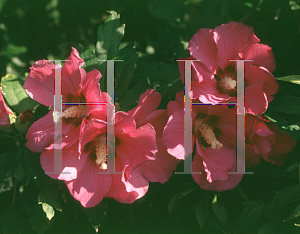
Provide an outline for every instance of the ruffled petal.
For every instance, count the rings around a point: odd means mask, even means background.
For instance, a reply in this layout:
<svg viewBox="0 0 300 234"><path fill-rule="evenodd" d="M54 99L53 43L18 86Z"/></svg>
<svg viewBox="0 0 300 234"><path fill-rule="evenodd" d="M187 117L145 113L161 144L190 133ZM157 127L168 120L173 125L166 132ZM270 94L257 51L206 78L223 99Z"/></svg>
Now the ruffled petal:
<svg viewBox="0 0 300 234"><path fill-rule="evenodd" d="M63 97L68 99L67 97L71 95L72 96L77 97L81 91L81 87L80 85L82 81L86 78L86 74L85 70L81 67L84 63L83 59L80 58L79 55L78 51L74 48L72 46L72 51L70 55L65 63L64 67L62 69L62 93Z"/></svg>
<svg viewBox="0 0 300 234"><path fill-rule="evenodd" d="M199 29L199 30L191 39L188 47L192 56L198 60L201 60L201 64L202 62L212 74L216 71L217 67L216 60L217 48L215 42L213 38L213 31L214 30L205 28L203 29Z"/></svg>
<svg viewBox="0 0 300 234"><path fill-rule="evenodd" d="M176 169L177 165L179 162L179 160L169 154L168 153L162 141L162 137L157 137L156 142L158 148L158 152L156 154L156 158L155 160L146 162L139 167L141 170L144 177L150 182L157 182L164 183L168 181L169 179L173 174L173 173Z"/></svg>
<svg viewBox="0 0 300 234"><path fill-rule="evenodd" d="M126 179L124 174L120 175L112 175L112 184L110 188L110 189L105 196L108 197L112 198L122 203L131 203L145 195L148 190L149 184L149 182L144 178L140 169L141 168L137 168L131 172L131 178L128 180Z"/></svg>
<svg viewBox="0 0 300 234"><path fill-rule="evenodd" d="M29 69L31 70L29 74L26 78L25 81L24 86L23 86L29 96L36 101L46 106L53 106L54 104L54 82L55 84L54 72L55 68L53 63L50 61L42 60L38 60L40 61L35 62L33 66Z"/></svg>
<svg viewBox="0 0 300 234"><path fill-rule="evenodd" d="M270 71L271 72L275 71L276 66L275 59L272 50L269 46L263 44L257 43L253 44L251 44L244 49L239 55L242 59L249 59L253 60L250 64L264 67Z"/></svg>
<svg viewBox="0 0 300 234"><path fill-rule="evenodd" d="M127 112L129 114L133 116L138 126L139 125L140 126L139 122L144 120L147 116L159 106L161 99L161 94L153 90L147 90L145 93L141 94L138 105L134 109Z"/></svg>
<svg viewBox="0 0 300 234"><path fill-rule="evenodd" d="M196 153L193 160L192 167L192 171L195 172L201 172L201 174L192 174L194 181L199 184L202 189L216 191L223 191L227 190L232 189L237 186L237 185L241 180L243 176L243 174L228 174L228 178L226 180L222 181L218 181L218 180L210 182L206 179L206 173L204 169L202 157L196 152ZM228 170L231 172L235 172L236 170L236 164L235 164Z"/></svg>
<svg viewBox="0 0 300 234"><path fill-rule="evenodd" d="M147 124L135 130L130 132L118 133L116 131L116 154L121 151L127 154L130 159L130 165L126 169L125 174L127 178L130 178L131 173L133 169L140 165L148 160L155 160L155 154L157 151L155 134L155 130L151 124Z"/></svg>
<svg viewBox="0 0 300 234"><path fill-rule="evenodd" d="M62 167L62 171L58 172L58 174L54 174L52 173L57 172L53 170L56 169L54 165L54 159L55 161L54 153L57 152L53 149L49 150L45 150L42 152L40 157L41 165L43 169L46 173L49 176L54 179L69 181L77 178L78 174L82 169L84 167L85 161L87 157L87 154L83 155L80 160L79 158L78 160L78 144L74 144L74 145L68 148L63 148L61 151L62 159L61 163Z"/></svg>
<svg viewBox="0 0 300 234"><path fill-rule="evenodd" d="M105 171L100 169L98 165L88 159L83 162L84 166L78 175L76 179L72 181L66 182L68 188L72 196L80 202L82 206L87 208L96 206L100 202L101 202L103 198L112 185L112 175L104 174L99 174L99 172L103 173Z"/></svg>
<svg viewBox="0 0 300 234"><path fill-rule="evenodd" d="M229 23L216 27L213 32L214 36L214 40L217 46L217 50L218 50L216 58L217 63L219 67L223 70L227 66L229 62L228 60L236 59L239 53L243 51L245 48L251 44L261 41L254 35L253 28L242 23L233 22L229 22Z"/></svg>

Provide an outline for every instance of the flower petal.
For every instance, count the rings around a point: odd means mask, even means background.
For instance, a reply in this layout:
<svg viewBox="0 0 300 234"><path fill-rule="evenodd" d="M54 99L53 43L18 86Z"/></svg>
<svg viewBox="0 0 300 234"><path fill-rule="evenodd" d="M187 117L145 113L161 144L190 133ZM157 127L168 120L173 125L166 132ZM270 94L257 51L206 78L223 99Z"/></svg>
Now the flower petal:
<svg viewBox="0 0 300 234"><path fill-rule="evenodd" d="M55 83L54 72L55 68L53 63L49 61L44 60L40 60L36 62L35 62L33 66L29 69L31 70L29 74L26 78L25 81L24 86L23 86L29 96L36 101L46 106L53 106L54 104L54 81Z"/></svg>
<svg viewBox="0 0 300 234"><path fill-rule="evenodd" d="M238 57L238 53L242 52L245 48L251 44L261 41L254 35L253 28L242 23L233 22L229 22L229 23L216 27L213 32L214 36L215 44L216 42L218 52L217 53L216 60L219 67L223 70L228 64L229 60L235 59Z"/></svg>
<svg viewBox="0 0 300 234"><path fill-rule="evenodd" d="M143 119L146 117L159 106L161 99L161 94L151 89L149 91L148 89L145 93L141 94L138 105L134 109L127 112L129 114L133 116L138 126L139 125L140 126L139 122L144 120Z"/></svg>

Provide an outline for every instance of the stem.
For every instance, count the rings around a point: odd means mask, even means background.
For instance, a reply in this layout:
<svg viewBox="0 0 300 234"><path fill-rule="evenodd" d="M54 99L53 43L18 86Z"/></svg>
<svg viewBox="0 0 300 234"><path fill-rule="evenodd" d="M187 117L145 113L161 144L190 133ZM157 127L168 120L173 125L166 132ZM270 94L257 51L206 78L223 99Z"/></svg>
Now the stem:
<svg viewBox="0 0 300 234"><path fill-rule="evenodd" d="M15 203L16 194L17 188L17 181L15 178L14 185L14 190L13 194L12 205L16 204Z"/></svg>

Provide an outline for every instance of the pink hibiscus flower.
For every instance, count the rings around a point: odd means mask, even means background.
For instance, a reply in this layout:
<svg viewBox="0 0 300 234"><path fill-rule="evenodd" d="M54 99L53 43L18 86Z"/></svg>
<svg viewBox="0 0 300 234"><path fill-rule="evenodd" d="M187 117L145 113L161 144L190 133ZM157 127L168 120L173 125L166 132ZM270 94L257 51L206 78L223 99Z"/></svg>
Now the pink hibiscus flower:
<svg viewBox="0 0 300 234"><path fill-rule="evenodd" d="M266 111L269 102L273 100L272 96L277 92L278 86L271 72L275 70L275 60L270 46L258 43L261 41L253 34L253 28L242 23L230 22L230 23L219 26L214 29L201 29L194 35L190 41L189 48L191 57L187 59L200 60L200 62L192 62L193 69L192 84L192 90L190 95L192 99L198 99L204 103L217 103L236 102L237 85L236 66L236 62L228 60L254 60L251 62L245 62L245 106L246 113L257 114L261 114ZM179 62L179 67L182 81L184 78L184 66L183 62Z"/></svg>
<svg viewBox="0 0 300 234"><path fill-rule="evenodd" d="M236 113L224 105L192 105L192 148L196 143L196 148L194 158L192 164L192 172L201 172L201 174L193 174L194 181L199 184L201 188L209 190L221 191L233 188L241 181L243 175L231 174L227 173L236 171ZM183 92L176 94L176 100L169 103L168 106L169 119L164 129L163 136L164 144L170 154L179 159L184 159L184 120L183 97ZM193 152L187 152L188 155Z"/></svg>
<svg viewBox="0 0 300 234"><path fill-rule="evenodd" d="M260 161L261 158L268 162L282 166L288 157L288 153L292 151L295 146L297 141L292 138L287 132L282 133L275 124L266 119L247 114L245 119L246 123L246 167L256 166Z"/></svg>
<svg viewBox="0 0 300 234"><path fill-rule="evenodd" d="M84 207L92 207L96 205L105 197L110 197L122 203L132 203L137 199L145 195L149 186L149 181L163 183L169 179L176 167L178 160L168 154L162 143L161 137L164 125L167 120L166 110L155 110L159 104L161 98L160 94L152 90L148 90L146 93L142 94L137 107L127 113L118 110L115 116L115 166L117 172L122 172L122 174L100 174L97 172L104 172L106 168L106 139L107 123L102 120L94 118L88 120L84 119L82 123L79 142L71 147L63 148L62 153L63 156L62 163L63 172L72 172L68 174L49 175L55 179L65 180L70 192L75 199L79 200ZM41 162L42 166L45 171L53 171L54 166L53 153L53 149L47 148L41 155Z"/></svg>
<svg viewBox="0 0 300 234"><path fill-rule="evenodd" d="M5 126L9 126L10 124L9 118L9 114L11 114L12 116L12 114L11 110L7 107L5 103L1 92L1 87L0 90L0 125Z"/></svg>
<svg viewBox="0 0 300 234"><path fill-rule="evenodd" d="M25 81L24 87L29 96L43 105L50 106L51 110L47 115L32 124L26 135L27 142L26 145L31 151L38 152L42 152L44 149L52 144L54 140L54 124L53 109L54 101L55 67L52 62L44 60L39 60L30 68L31 70ZM71 54L62 69L62 102L85 103L107 103L107 98L106 93L101 93L98 82L102 75L96 69L86 74L85 70L81 67L84 63L76 49L72 48ZM82 120L85 118L91 118L96 117L105 121L106 121L106 105L63 105L62 122L62 126L63 144L71 146L78 141L78 137Z"/></svg>

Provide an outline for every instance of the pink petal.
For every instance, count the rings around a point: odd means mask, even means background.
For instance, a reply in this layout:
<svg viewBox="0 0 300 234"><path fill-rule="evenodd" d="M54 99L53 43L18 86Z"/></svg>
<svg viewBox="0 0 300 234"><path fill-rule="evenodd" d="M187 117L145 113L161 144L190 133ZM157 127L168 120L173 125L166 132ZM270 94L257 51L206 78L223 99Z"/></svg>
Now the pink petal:
<svg viewBox="0 0 300 234"><path fill-rule="evenodd" d="M229 22L229 23L216 27L213 32L214 36L215 44L216 42L218 52L217 53L216 60L219 67L223 70L228 64L228 60L232 59L236 59L238 57L238 53L242 52L245 48L251 44L261 41L254 35L253 28L242 23L233 22Z"/></svg>
<svg viewBox="0 0 300 234"><path fill-rule="evenodd" d="M130 159L130 164L126 170L125 175L129 178L132 171L135 168L148 160L155 160L155 154L157 151L155 134L155 130L151 124L147 124L135 130L130 132L118 133L116 131L116 138L119 140L116 144L116 154L121 151L127 154Z"/></svg>
<svg viewBox="0 0 300 234"><path fill-rule="evenodd" d="M204 80L204 81L200 83L192 82L192 88L191 97L192 99L197 98L199 98L200 101L204 103L219 103L223 102L224 103L230 99L230 96L227 94L222 94L218 91L216 87L217 83L215 79L213 78L214 79Z"/></svg>
<svg viewBox="0 0 300 234"><path fill-rule="evenodd" d="M262 67L255 66L250 64L246 64L245 67L245 75L246 83L250 84L254 83L258 81L263 82L263 91L266 95L268 100L268 102L270 102L275 98L271 95L273 95L278 91L278 87L279 87L272 73L269 72L266 68Z"/></svg>
<svg viewBox="0 0 300 234"><path fill-rule="evenodd" d="M169 179L173 174L173 173L176 169L177 165L179 162L179 160L169 154L168 153L162 141L162 137L157 137L156 143L158 148L158 152L156 154L156 158L155 160L146 162L139 167L141 170L144 177L150 182L157 182L164 183L168 181Z"/></svg>
<svg viewBox="0 0 300 234"><path fill-rule="evenodd" d="M143 177L140 168L136 168L136 169L132 171L130 180L126 180L124 174L120 175L112 175L112 184L108 193L104 196L112 198L122 203L131 203L145 195L147 191L149 186L149 182Z"/></svg>
<svg viewBox="0 0 300 234"><path fill-rule="evenodd" d="M47 115L41 118L32 124L28 131L26 135L27 142L25 145L27 148L34 152L41 152L47 147L54 142L54 128L53 111L50 111Z"/></svg>
<svg viewBox="0 0 300 234"><path fill-rule="evenodd" d="M141 121L145 118L153 111L159 106L161 99L161 94L153 90L147 90L145 93L141 94L138 105L134 109L127 112L129 114L133 116L138 126L139 125L140 126L139 122Z"/></svg>
<svg viewBox="0 0 300 234"><path fill-rule="evenodd" d="M114 130L115 134L123 133L126 132L130 132L136 130L136 122L133 116L129 115L127 111L127 113L120 111L118 111L115 116L115 123Z"/></svg>
<svg viewBox="0 0 300 234"><path fill-rule="evenodd" d="M251 44L244 49L240 54L240 55L243 59L249 59L253 60L251 64L264 67L270 71L271 72L275 71L276 66L275 59L272 50L269 46L263 44L257 43L253 44Z"/></svg>
<svg viewBox="0 0 300 234"><path fill-rule="evenodd" d="M168 120L167 110L165 109L160 109L154 111L150 114L142 121L140 123L137 127L150 123L154 128L156 132L156 137L161 136L162 136L164 127Z"/></svg>
<svg viewBox="0 0 300 234"><path fill-rule="evenodd" d="M107 124L103 120L99 120L94 118L90 120L84 119L83 120L80 127L79 144L79 152L82 152L84 146L89 142L93 140L101 134L105 134L107 130Z"/></svg>
<svg viewBox="0 0 300 234"><path fill-rule="evenodd" d="M199 29L199 30L191 39L188 47L191 55L205 65L212 75L216 70L217 69L216 60L217 48L214 40L213 39L213 31L214 30L205 28L203 29Z"/></svg>
<svg viewBox="0 0 300 234"><path fill-rule="evenodd" d="M168 153L174 156L175 158L180 159L184 159L184 111L185 110L181 109L176 111L170 116L168 121L164 129L163 136L163 141ZM193 152L188 152L188 155L192 153Z"/></svg>
<svg viewBox="0 0 300 234"><path fill-rule="evenodd" d="M247 144L245 144L245 164L246 168L255 167L259 164L261 159L260 155L256 154L254 151L253 145Z"/></svg>
<svg viewBox="0 0 300 234"><path fill-rule="evenodd" d="M64 67L62 69L62 95L65 97L71 95L76 97L78 93L79 93L81 89L80 85L82 81L86 78L86 74L85 70L81 67L84 63L83 59L80 58L79 55L78 51L74 48L72 46L72 51L70 55L65 63Z"/></svg>
<svg viewBox="0 0 300 234"><path fill-rule="evenodd" d="M227 171L228 170L232 167L236 159L236 150L234 149L230 149L225 146L221 147L220 149L204 148L196 141L197 151L199 155L203 157L203 163L205 171L209 173L207 179L210 183L211 182L215 180L220 180L222 181L227 180L228 176Z"/></svg>
<svg viewBox="0 0 300 234"><path fill-rule="evenodd" d="M49 176L54 179L69 181L77 178L79 172L84 166L86 159L88 155L86 154L79 159L78 158L78 144L74 144L74 145L68 148L63 148L61 151L62 156L61 163L62 167L62 171L58 172L58 174L53 174L55 168L54 165L54 159L55 161L54 153L57 152L53 149L49 150L45 150L42 152L40 157L41 165L43 169L46 173Z"/></svg>
<svg viewBox="0 0 300 234"><path fill-rule="evenodd" d="M12 114L11 110L7 107L5 103L1 92L1 87L0 90L0 125L4 126L8 126L10 125L9 116L7 115L11 114L12 116Z"/></svg>
<svg viewBox="0 0 300 234"><path fill-rule="evenodd" d="M253 83L245 88L245 112L250 114L257 115L261 114L265 112L268 106L268 103L266 95L262 90L263 86L263 83L259 81L258 81L254 83Z"/></svg>
<svg viewBox="0 0 300 234"><path fill-rule="evenodd" d="M206 179L206 173L203 166L203 159L196 153L193 160L192 167L192 171L195 172L201 172L201 174L192 174L194 181L199 184L201 188L207 190L220 191L224 191L229 189L233 189L241 180L243 176L243 174L228 174L228 178L224 181L218 181L218 180L210 182ZM236 166L235 163L229 171L233 172L236 170Z"/></svg>
<svg viewBox="0 0 300 234"><path fill-rule="evenodd" d="M176 110L183 109L184 107L184 91L183 91L176 93L175 100L176 101L169 101L169 102L167 106L167 108L168 116L172 115Z"/></svg>
<svg viewBox="0 0 300 234"><path fill-rule="evenodd" d="M104 174L98 174L98 172L104 173L104 171L100 169L98 165L93 162L89 161L91 159L87 158L86 162L83 162L84 166L80 172L75 180L66 183L68 188L72 196L79 201L83 206L87 208L96 206L100 202L101 202L103 198L111 186L112 184L112 175Z"/></svg>
<svg viewBox="0 0 300 234"><path fill-rule="evenodd" d="M23 86L29 96L36 101L44 105L49 106L53 106L54 104L54 81L55 83L54 74L54 70L55 68L53 63L49 61L43 60L39 60L29 69L31 70L25 81L24 86Z"/></svg>

